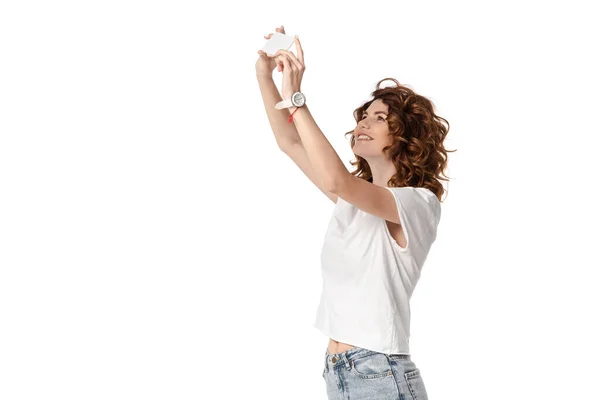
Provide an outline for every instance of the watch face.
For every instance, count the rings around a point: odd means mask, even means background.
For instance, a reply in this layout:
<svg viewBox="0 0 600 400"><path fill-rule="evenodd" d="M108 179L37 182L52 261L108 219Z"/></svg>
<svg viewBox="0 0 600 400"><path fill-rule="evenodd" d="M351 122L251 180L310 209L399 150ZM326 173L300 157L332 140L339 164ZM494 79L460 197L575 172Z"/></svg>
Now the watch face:
<svg viewBox="0 0 600 400"><path fill-rule="evenodd" d="M295 105L299 107L304 105L305 101L305 97L303 93L299 92L296 92L292 97L292 101L294 104Z"/></svg>

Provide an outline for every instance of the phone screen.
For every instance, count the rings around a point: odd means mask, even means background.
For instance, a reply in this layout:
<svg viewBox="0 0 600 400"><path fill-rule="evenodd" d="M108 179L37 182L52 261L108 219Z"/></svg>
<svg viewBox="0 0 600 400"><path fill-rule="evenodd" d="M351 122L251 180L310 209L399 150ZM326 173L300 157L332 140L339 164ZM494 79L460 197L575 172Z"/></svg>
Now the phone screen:
<svg viewBox="0 0 600 400"><path fill-rule="evenodd" d="M278 32L274 32L270 39L266 43L262 50L268 55L272 55L276 53L279 49L287 50L293 45L295 41L294 37L284 34Z"/></svg>

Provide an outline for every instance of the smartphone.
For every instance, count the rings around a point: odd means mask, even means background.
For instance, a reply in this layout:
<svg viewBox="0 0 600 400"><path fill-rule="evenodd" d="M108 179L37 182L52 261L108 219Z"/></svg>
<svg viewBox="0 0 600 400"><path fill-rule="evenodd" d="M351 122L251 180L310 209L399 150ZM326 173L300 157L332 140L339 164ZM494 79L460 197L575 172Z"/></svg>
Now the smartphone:
<svg viewBox="0 0 600 400"><path fill-rule="evenodd" d="M274 32L270 39L266 43L262 49L265 53L271 56L275 54L279 49L288 50L294 44L295 38L291 36L278 32Z"/></svg>

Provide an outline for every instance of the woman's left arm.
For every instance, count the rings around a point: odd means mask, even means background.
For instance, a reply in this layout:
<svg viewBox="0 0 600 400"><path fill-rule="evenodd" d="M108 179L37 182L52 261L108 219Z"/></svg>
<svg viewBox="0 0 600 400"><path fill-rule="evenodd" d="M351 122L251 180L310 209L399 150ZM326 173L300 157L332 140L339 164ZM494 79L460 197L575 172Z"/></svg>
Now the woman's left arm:
<svg viewBox="0 0 600 400"><path fill-rule="evenodd" d="M338 182L349 173L335 150L319 128L306 104L296 111L292 117L304 147L313 167L317 171L328 191L334 192ZM290 109L291 114L294 109Z"/></svg>
<svg viewBox="0 0 600 400"><path fill-rule="evenodd" d="M338 155L316 123L306 104L296 109L296 107L288 108L293 120L304 147L313 167L329 191L334 191L338 183L350 174ZM295 42L298 58L291 52L284 50L279 50L273 55L283 66L283 73L282 94L284 99L290 99L295 92L299 92L303 73L305 69L303 51L297 36Z"/></svg>
<svg viewBox="0 0 600 400"><path fill-rule="evenodd" d="M329 142L318 127L306 105L294 112L295 108L288 109L291 113L303 145L314 169L329 192L337 195L365 212L400 225L400 216L395 198L390 188L378 186L354 175L348 171ZM290 51L280 50L273 55L278 57L278 63L283 63L283 80L282 93L284 99L289 99L296 92L300 91L300 84L304 68L304 61L302 49L296 37L296 47L298 51L298 59Z"/></svg>

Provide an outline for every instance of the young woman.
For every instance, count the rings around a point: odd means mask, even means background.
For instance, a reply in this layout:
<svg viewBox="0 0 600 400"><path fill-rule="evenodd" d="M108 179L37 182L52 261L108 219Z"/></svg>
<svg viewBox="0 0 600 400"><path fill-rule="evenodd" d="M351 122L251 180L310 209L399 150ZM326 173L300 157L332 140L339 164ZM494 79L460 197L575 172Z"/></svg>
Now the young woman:
<svg viewBox="0 0 600 400"><path fill-rule="evenodd" d="M431 101L393 80L397 86L381 88L379 82L371 100L354 110L356 127L345 135L352 135L350 144L356 157L351 163L356 169L349 173L312 118L299 87L304 69L304 52L296 37L297 56L285 49L269 56L259 50L256 72L266 111L278 145L335 205L325 238L321 255L323 288L314 326L330 338L325 354L323 375L329 399L428 399L420 371L411 359L409 348L410 324L410 300L431 246L436 238L444 189L441 182L447 165L447 151L443 144L449 129L449 122L436 115ZM282 98L273 82L272 73L276 66L283 73ZM283 25L275 31L285 33Z"/></svg>

